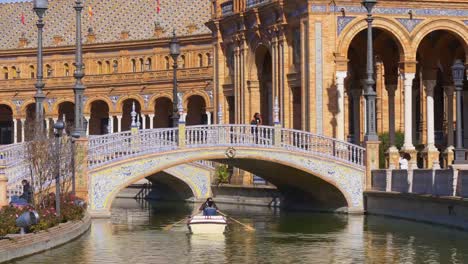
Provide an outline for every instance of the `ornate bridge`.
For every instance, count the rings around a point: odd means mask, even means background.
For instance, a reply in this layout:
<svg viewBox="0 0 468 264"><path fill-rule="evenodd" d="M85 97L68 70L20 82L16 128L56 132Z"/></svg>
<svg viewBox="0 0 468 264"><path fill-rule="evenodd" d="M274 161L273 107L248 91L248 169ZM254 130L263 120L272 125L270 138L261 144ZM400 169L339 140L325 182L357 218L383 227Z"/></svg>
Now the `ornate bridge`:
<svg viewBox="0 0 468 264"><path fill-rule="evenodd" d="M297 130L285 129L280 126L223 125L193 126L186 127L182 123L176 128L135 130L93 137L81 140L81 158L79 152L75 156L82 166L77 168L77 188L82 187L87 190L91 213L107 215L113 200L119 191L132 183L158 172L184 164L205 160L215 160L226 163L246 160L278 164L304 172L311 177L317 177L337 188L345 198L350 211L362 211L365 167L364 162L365 152L364 148L334 139ZM0 149L6 166L5 172L9 178L9 184L15 184L28 173L25 162L21 161L20 144ZM178 178L187 183L193 190L198 189L198 196L209 193L205 177L189 176Z"/></svg>

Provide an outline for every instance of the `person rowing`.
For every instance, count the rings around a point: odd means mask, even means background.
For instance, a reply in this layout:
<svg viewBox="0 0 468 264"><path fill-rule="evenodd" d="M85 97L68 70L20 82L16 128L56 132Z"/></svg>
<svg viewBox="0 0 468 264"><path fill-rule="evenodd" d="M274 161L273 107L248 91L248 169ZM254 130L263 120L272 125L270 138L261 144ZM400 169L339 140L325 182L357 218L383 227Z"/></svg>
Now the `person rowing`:
<svg viewBox="0 0 468 264"><path fill-rule="evenodd" d="M203 203L199 209L199 211L202 211L204 216L213 216L217 214L217 211L218 209L215 203L211 197L209 198L207 198L206 202Z"/></svg>

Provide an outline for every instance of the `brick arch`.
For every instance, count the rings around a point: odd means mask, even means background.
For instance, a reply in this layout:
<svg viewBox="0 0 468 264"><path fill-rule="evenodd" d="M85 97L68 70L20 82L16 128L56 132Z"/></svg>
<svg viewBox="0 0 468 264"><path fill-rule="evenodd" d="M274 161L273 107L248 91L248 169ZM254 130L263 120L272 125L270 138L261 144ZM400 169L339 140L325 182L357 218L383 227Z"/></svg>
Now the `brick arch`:
<svg viewBox="0 0 468 264"><path fill-rule="evenodd" d="M211 105L211 101L207 93L202 91L190 91L186 93L184 93L183 98L183 103L184 109L187 109L188 105L188 101L191 96L198 96L202 97L205 103L205 107L207 108L212 107Z"/></svg>
<svg viewBox="0 0 468 264"><path fill-rule="evenodd" d="M154 111L155 105L157 100L161 98L167 98L172 101L172 93L160 93L162 94L158 94L154 95L150 98L147 111L153 113Z"/></svg>
<svg viewBox="0 0 468 264"><path fill-rule="evenodd" d="M35 104L35 99L29 99L22 103L20 110L18 114L21 116L27 117L26 116L26 111L28 106L32 104ZM43 104L45 116L50 115L50 110L51 112L53 108L50 108L48 103L45 101L44 100Z"/></svg>
<svg viewBox="0 0 468 264"><path fill-rule="evenodd" d="M53 116L58 116L59 112L59 108L60 104L67 102L73 103L74 105L74 99L70 98L64 98L57 100L54 104L51 110L51 113L49 113Z"/></svg>
<svg viewBox="0 0 468 264"><path fill-rule="evenodd" d="M446 19L436 19L438 20L433 20L419 24L412 32L416 32L412 35L413 42L412 40L412 49L416 52L418 48L423 39L430 33L437 30L442 30L447 31L452 34L459 39L464 49L466 58L468 59L468 30L466 26L462 23L454 20Z"/></svg>
<svg viewBox="0 0 468 264"><path fill-rule="evenodd" d="M396 20L383 17L374 17L373 28L377 28L382 30L388 33L393 36L396 42L400 49L400 60L414 56L415 56L412 48L411 50L411 43L409 35L404 27L398 22ZM352 42L359 32L366 30L368 26L367 22L361 17L356 19L346 26L342 32L338 40L337 51L343 56L347 59L348 53L348 49Z"/></svg>
<svg viewBox="0 0 468 264"><path fill-rule="evenodd" d="M0 100L0 105L4 105L8 106L11 110L12 111L12 115L13 119L17 118L18 116L18 114L16 106L12 103L8 101L4 100Z"/></svg>
<svg viewBox="0 0 468 264"><path fill-rule="evenodd" d="M128 95L120 97L116 104L115 111L117 113L122 113L123 111L123 102L129 99L133 99L139 102L140 106L141 112L146 111L148 110L144 108L146 107L145 106L144 99L139 95Z"/></svg>
<svg viewBox="0 0 468 264"><path fill-rule="evenodd" d="M102 101L106 103L109 109L109 113L112 113L114 109L113 106L114 106L112 102L108 97L102 96L93 96L95 97L88 98L88 99L85 104L84 107L83 113L86 114L90 115L91 114L91 110L92 104L93 103L97 101Z"/></svg>
<svg viewBox="0 0 468 264"><path fill-rule="evenodd" d="M91 213L98 215L108 215L111 207L112 202L121 190L134 182L166 169L200 160L207 160L226 159L226 149L222 147L210 147L208 148L190 148L145 155L115 162L99 168L89 171L90 186L89 191ZM364 171L336 161L317 156L313 157L287 151L282 151L267 149L256 149L248 147L238 147L236 151L236 159L253 161L258 160L272 162L303 171L314 177L317 177L336 188L345 198L349 211L363 211L363 185Z"/></svg>

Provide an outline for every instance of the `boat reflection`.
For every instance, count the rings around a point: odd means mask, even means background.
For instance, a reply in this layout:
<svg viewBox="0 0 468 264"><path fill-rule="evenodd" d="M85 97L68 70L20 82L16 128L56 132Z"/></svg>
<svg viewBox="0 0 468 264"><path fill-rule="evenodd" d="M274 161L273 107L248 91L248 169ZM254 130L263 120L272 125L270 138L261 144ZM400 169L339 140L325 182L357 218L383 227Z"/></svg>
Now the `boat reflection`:
<svg viewBox="0 0 468 264"><path fill-rule="evenodd" d="M188 252L190 263L197 263L201 262L206 263L224 263L226 256L226 238L224 234L190 234L186 236L188 237L189 247Z"/></svg>

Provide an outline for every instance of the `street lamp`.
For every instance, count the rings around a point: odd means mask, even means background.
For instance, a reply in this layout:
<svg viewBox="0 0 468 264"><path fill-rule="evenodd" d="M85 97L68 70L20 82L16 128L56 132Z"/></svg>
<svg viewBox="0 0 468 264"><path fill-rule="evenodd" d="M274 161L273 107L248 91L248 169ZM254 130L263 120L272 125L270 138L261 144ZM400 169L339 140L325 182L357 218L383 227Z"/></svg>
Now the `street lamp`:
<svg viewBox="0 0 468 264"><path fill-rule="evenodd" d="M35 105L36 109L35 116L36 122L36 127L41 133L44 131L43 112L43 102L45 98L45 94L43 92L45 85L43 82L43 47L42 35L44 26L44 22L43 20L45 13L48 8L48 0L34 0L33 9L38 16L38 20L36 24L38 29L38 37L37 60L37 80L35 86L36 90L35 99Z"/></svg>
<svg viewBox="0 0 468 264"><path fill-rule="evenodd" d="M463 63L460 59L457 59L452 67L452 75L455 87L456 93L456 140L455 155L455 159L454 164L462 164L467 163L466 156L466 151L463 147L462 140L462 98L463 86L465 67Z"/></svg>
<svg viewBox="0 0 468 264"><path fill-rule="evenodd" d="M56 208L56 212L57 216L60 216L60 182L61 156L61 137L63 130L65 126L64 122L62 120L58 120L54 125L54 132L56 140L56 156L57 154L56 163L56 176L55 180L56 190L55 198Z"/></svg>
<svg viewBox="0 0 468 264"><path fill-rule="evenodd" d="M377 4L377 0L363 0L361 3L367 11L367 16L366 21L368 22L367 41L367 79L365 80L366 88L364 92L364 96L366 97L367 121L367 129L365 137L365 141L378 141L378 137L376 131L376 122L375 105L376 93L373 87L375 84L373 77L374 73L373 56L373 48L372 25L373 19L372 15L372 11L373 7Z"/></svg>
<svg viewBox="0 0 468 264"><path fill-rule="evenodd" d="M86 130L84 126L83 105L83 96L85 88L82 82L84 75L82 57L82 46L81 23L81 14L83 7L83 1L79 0L76 0L74 8L76 12L76 45L75 62L76 68L74 74L76 80L74 88L75 100L75 113L74 130L72 134L73 138L77 138L86 136Z"/></svg>
<svg viewBox="0 0 468 264"><path fill-rule="evenodd" d="M180 54L180 45L179 41L176 36L175 30L174 28L173 35L173 36L170 42L170 54L173 59L173 114L172 112L173 127L177 127L179 118L178 107L178 101L177 80L177 70L178 66L177 61L178 57Z"/></svg>

